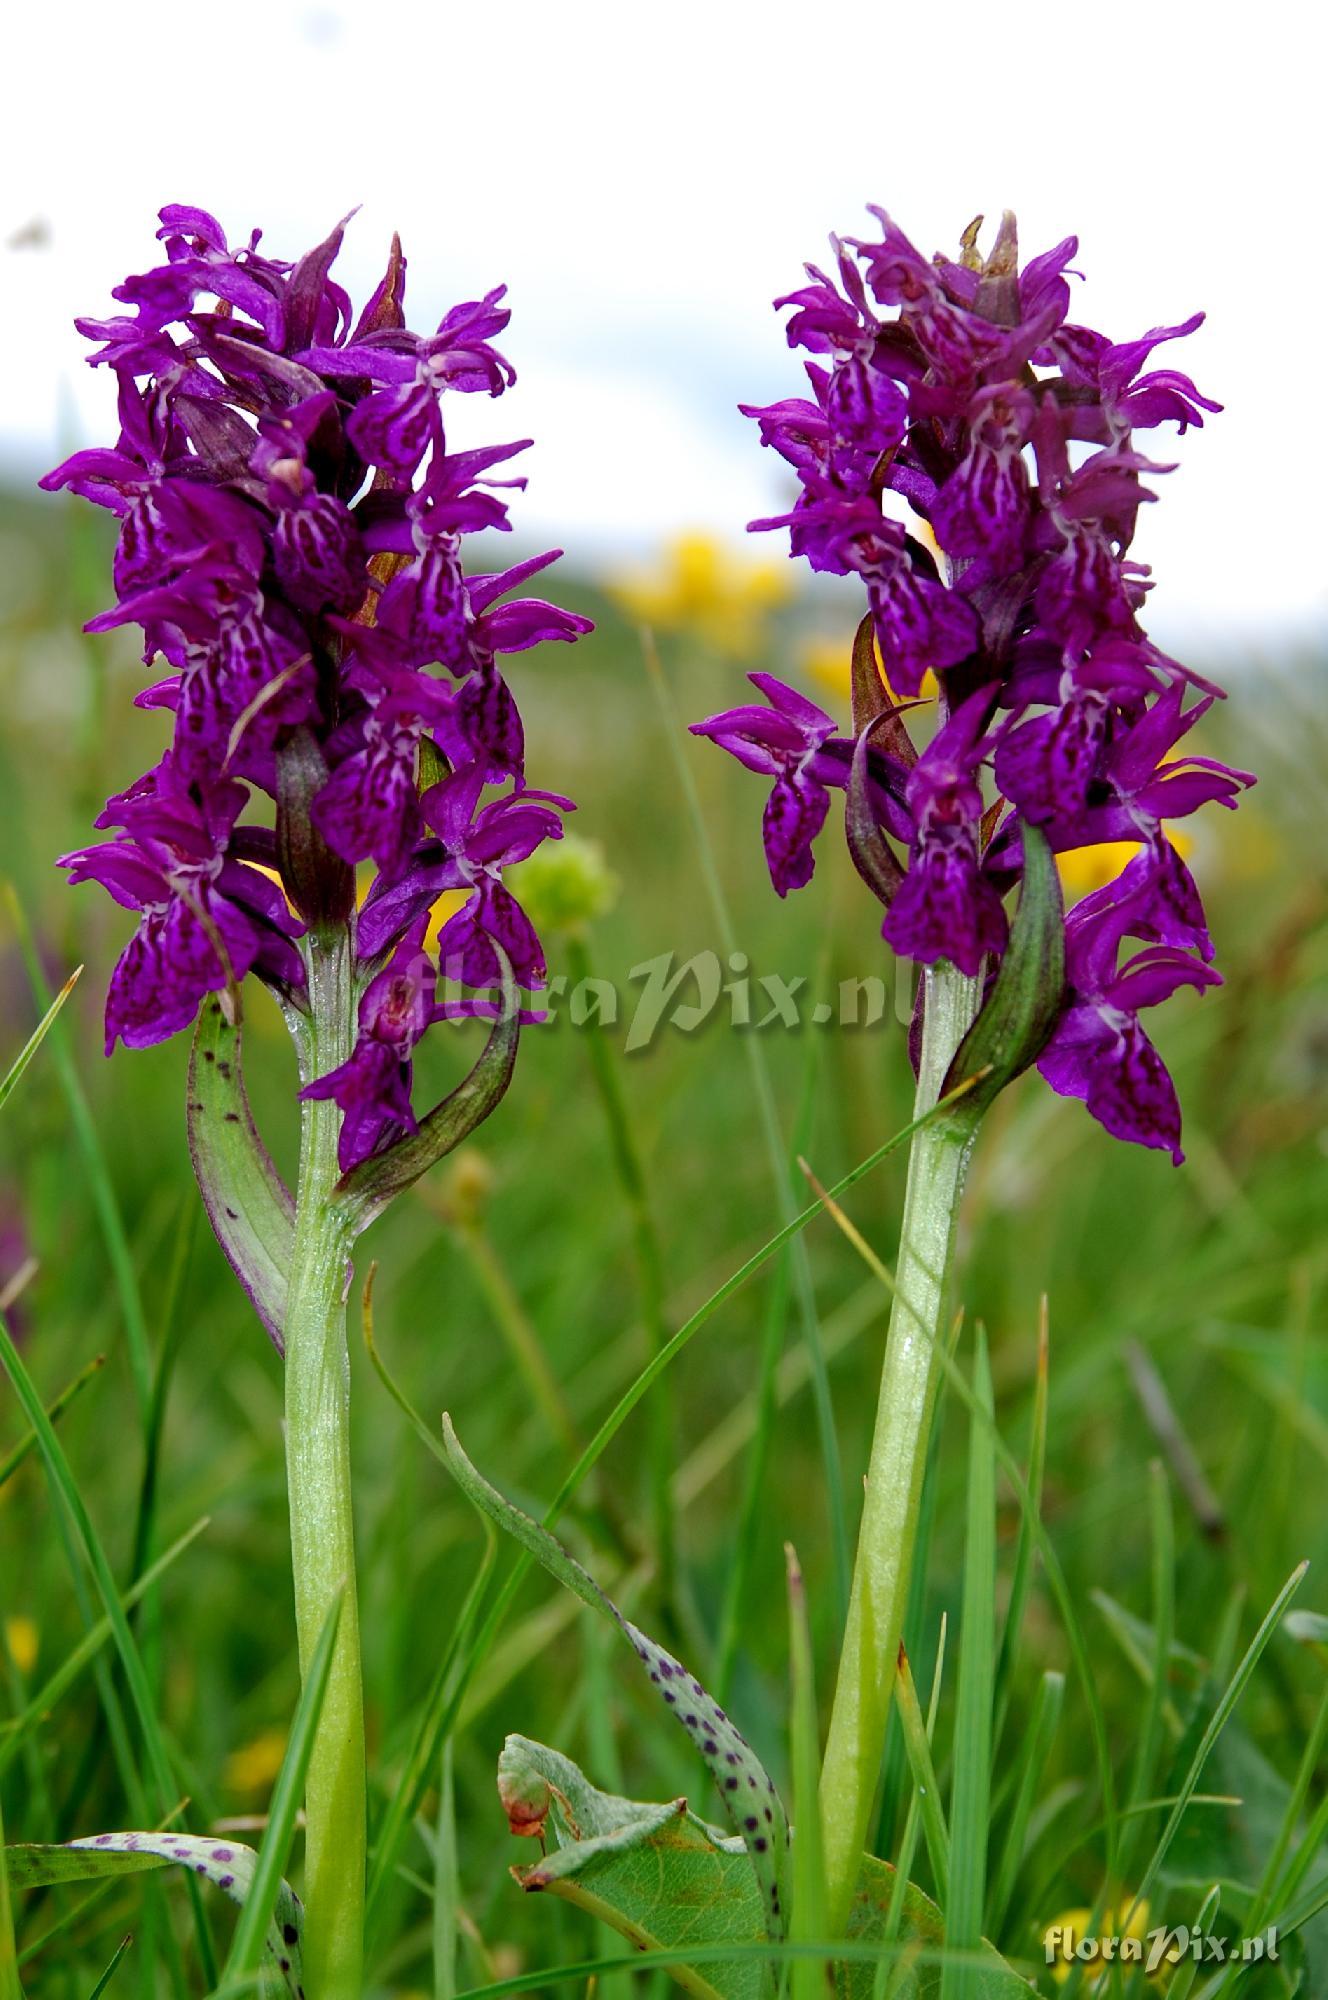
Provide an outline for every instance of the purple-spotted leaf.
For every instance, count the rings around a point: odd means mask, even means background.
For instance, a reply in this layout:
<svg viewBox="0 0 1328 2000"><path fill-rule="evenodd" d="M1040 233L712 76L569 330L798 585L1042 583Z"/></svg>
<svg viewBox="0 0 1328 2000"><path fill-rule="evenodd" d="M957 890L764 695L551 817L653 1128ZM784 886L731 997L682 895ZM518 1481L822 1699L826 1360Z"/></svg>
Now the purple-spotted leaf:
<svg viewBox="0 0 1328 2000"><path fill-rule="evenodd" d="M1021 828L1023 871L1017 910L1011 925L1009 944L984 1006L956 1053L944 1083L946 1093L982 1070L987 1072L947 1114L962 1121L975 1123L1004 1086L1037 1060L1052 1031L1063 1002L1065 972L1063 906L1058 871L1047 840L1039 829L1026 823Z"/></svg>
<svg viewBox="0 0 1328 2000"><path fill-rule="evenodd" d="M529 1893L549 1893L597 1914L639 1949L684 1949L698 1954L671 1967L674 1980L701 2000L759 2000L768 1983L763 1896L751 1858L741 1842L696 1817L683 1799L645 1804L598 1791L566 1756L526 1738L509 1735L499 1761L499 1793L514 1833L553 1835L553 1847L533 1863L512 1868L514 1880ZM919 1889L905 1883L894 1914L896 1871L875 1857L865 1855L846 1931L857 1945L882 1944L885 1965L909 1966L902 1986L890 1987L917 2000L937 2000L945 1945L942 1912ZM971 2000L1029 2000L1032 1990L985 1942L971 1965ZM874 2000L880 1966L866 1959L836 1965L833 1991L840 2000Z"/></svg>
<svg viewBox="0 0 1328 2000"><path fill-rule="evenodd" d="M760 1892L767 1937L781 1939L785 1928L783 1877L789 1838L787 1818L775 1786L749 1744L723 1710L679 1661L626 1618L583 1568L552 1535L490 1486L462 1451L448 1416L442 1419L444 1448L450 1469L474 1505L521 1544L560 1582L588 1605L610 1618L628 1641L660 1699L699 1751L718 1787L728 1818L751 1858Z"/></svg>
<svg viewBox="0 0 1328 2000"><path fill-rule="evenodd" d="M252 1117L243 1080L240 1030L227 1020L219 997L205 1000L194 1035L188 1077L187 1118L190 1155L206 1211L222 1249L276 1347L282 1353L287 1281L293 1246L294 1202L268 1153Z"/></svg>
<svg viewBox="0 0 1328 2000"><path fill-rule="evenodd" d="M384 1210L390 1201L468 1137L495 1109L510 1083L516 1057L520 1026L520 994L508 960L497 942L490 941L502 968L501 1007L480 1057L462 1083L419 1121L418 1129L353 1168L339 1181L337 1191L352 1236L357 1235Z"/></svg>
<svg viewBox="0 0 1328 2000"><path fill-rule="evenodd" d="M234 1902L243 1906L253 1879L257 1856L250 1847L228 1840L157 1831L131 1831L94 1835L62 1845L17 1845L4 1849L10 1886L18 1890L103 1879L176 1865L214 1884ZM282 1881L265 1944L262 1993L303 2000L302 1944L303 1908L297 1895Z"/></svg>

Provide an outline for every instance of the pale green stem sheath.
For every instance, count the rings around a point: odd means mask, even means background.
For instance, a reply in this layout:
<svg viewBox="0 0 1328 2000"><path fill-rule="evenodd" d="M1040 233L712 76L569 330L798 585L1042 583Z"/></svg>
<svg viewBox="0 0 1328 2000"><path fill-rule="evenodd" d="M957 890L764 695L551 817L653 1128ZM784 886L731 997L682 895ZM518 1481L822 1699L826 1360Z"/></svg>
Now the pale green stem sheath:
<svg viewBox="0 0 1328 2000"><path fill-rule="evenodd" d="M307 1776L305 1867L306 1928L304 1954L308 2000L359 2000L362 1992L366 1817L365 1754L349 1446L349 1371L345 1309L350 1241L332 1193L340 1174L336 1155L341 1111L332 1101L306 1101L302 1106L302 1134L295 1231L285 1328L285 1414L292 1562L301 1675L306 1675L330 1607L344 1590L334 1657ZM305 1055L306 1081L339 1066L351 1054L355 1020L352 947L347 926L311 929L308 938L310 1020Z"/></svg>
<svg viewBox="0 0 1328 2000"><path fill-rule="evenodd" d="M887 1718L903 1627L937 1379L936 1349L945 1334L948 1282L960 1202L976 1120L943 1115L920 1129L911 1141L900 1247L849 1607L823 1767L820 1792L829 1927L833 1936L842 1935L858 1878L881 1769ZM979 984L943 963L928 971L915 1116L936 1104L953 1057L976 1013Z"/></svg>

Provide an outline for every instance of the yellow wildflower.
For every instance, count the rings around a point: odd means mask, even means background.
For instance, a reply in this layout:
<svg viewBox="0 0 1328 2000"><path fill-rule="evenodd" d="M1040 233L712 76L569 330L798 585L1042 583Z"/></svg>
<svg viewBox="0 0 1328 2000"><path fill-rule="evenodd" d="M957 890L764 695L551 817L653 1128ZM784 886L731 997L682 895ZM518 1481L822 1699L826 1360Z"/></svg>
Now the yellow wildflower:
<svg viewBox="0 0 1328 2000"><path fill-rule="evenodd" d="M802 650L800 663L810 678L846 702L850 696L853 638L851 634L842 640L821 635L809 640ZM928 669L924 674L917 699L934 700L939 690L934 674ZM889 680L883 675L888 690Z"/></svg>
<svg viewBox="0 0 1328 2000"><path fill-rule="evenodd" d="M280 1769L286 1746L286 1736L280 1729L272 1728L261 1732L247 1744L236 1749L226 1759L223 1782L229 1791L242 1794L260 1793L272 1784Z"/></svg>
<svg viewBox="0 0 1328 2000"><path fill-rule="evenodd" d="M1114 1959L1130 1968L1147 1960L1147 1940L1150 1929L1150 1907L1146 1900L1137 1900L1118 1912L1111 1909L1102 1912L1093 1931L1088 1930L1094 1913L1089 1908L1075 1908L1060 1912L1045 1929L1042 1943L1056 1984L1065 1984L1076 1964L1082 1968L1082 1986L1087 1990L1102 1984ZM1170 1946L1161 1964L1149 1974L1150 1983L1164 1983L1178 1955L1178 1947ZM1122 1940L1132 1941L1128 1956L1120 1950Z"/></svg>
<svg viewBox="0 0 1328 2000"><path fill-rule="evenodd" d="M634 618L659 630L695 635L717 651L739 658L752 657L761 647L770 614L791 600L793 588L785 561L745 559L705 532L689 532L672 539L655 566L622 573L609 584L609 595Z"/></svg>
<svg viewBox="0 0 1328 2000"><path fill-rule="evenodd" d="M31 1618L23 1615L12 1615L4 1621L4 1639L11 1659L20 1676L24 1678L31 1674L37 1662L39 1646L39 1638L37 1626Z"/></svg>

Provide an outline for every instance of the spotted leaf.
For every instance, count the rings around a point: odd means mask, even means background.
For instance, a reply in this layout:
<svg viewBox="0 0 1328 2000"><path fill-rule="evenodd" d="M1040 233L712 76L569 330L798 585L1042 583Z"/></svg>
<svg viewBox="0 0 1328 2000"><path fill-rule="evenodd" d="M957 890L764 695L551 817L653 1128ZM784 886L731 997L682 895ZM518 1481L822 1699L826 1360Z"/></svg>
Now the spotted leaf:
<svg viewBox="0 0 1328 2000"><path fill-rule="evenodd" d="M611 1619L626 1638L661 1701L692 1740L718 1786L730 1822L749 1853L762 1896L767 1935L776 1940L784 1936L785 1914L782 1881L789 1840L787 1817L772 1780L740 1731L681 1663L625 1617L579 1563L549 1533L490 1486L462 1451L448 1417L443 1418L444 1447L451 1470L472 1502L530 1552L538 1562L584 1602Z"/></svg>
<svg viewBox="0 0 1328 2000"><path fill-rule="evenodd" d="M251 1848L232 1841L166 1832L132 1831L93 1835L62 1845L15 1845L4 1850L9 1880L14 1889L31 1889L60 1884L99 1879L179 1865L216 1886L236 1904L245 1904L258 1858ZM303 2000L302 1943L303 1909L299 1899L283 1880L265 1945L262 1992L266 1995Z"/></svg>

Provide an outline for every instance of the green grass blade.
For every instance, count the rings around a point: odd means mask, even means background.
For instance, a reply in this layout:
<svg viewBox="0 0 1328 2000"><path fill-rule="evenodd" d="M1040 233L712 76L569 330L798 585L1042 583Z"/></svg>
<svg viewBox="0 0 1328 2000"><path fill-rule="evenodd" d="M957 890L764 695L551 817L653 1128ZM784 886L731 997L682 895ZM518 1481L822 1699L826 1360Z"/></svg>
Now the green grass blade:
<svg viewBox="0 0 1328 2000"><path fill-rule="evenodd" d="M176 1802L171 1764L142 1661L104 1551L60 1442L4 1321L0 1315L0 1363L9 1376L28 1421L36 1435L54 1497L66 1509L94 1579L116 1645L135 1712L161 1813L169 1816ZM201 1957L208 1981L215 1981L216 1971L211 1939L195 1881L189 1879Z"/></svg>
<svg viewBox="0 0 1328 2000"><path fill-rule="evenodd" d="M980 1946L986 1889L995 1658L995 1458L989 1425L974 1421L970 1430L965 1558L953 1760L949 1894L944 1904L947 1947L962 1952L976 1952ZM985 1336L979 1327L973 1379L976 1405L991 1423L993 1414L992 1386ZM942 1971L941 2000L961 2000L975 1991L975 1976L963 1965L950 1964Z"/></svg>
<svg viewBox="0 0 1328 2000"><path fill-rule="evenodd" d="M433 1918L433 1953L435 2000L454 2000L457 1992L458 1914L460 1899L459 1862L456 1825L453 1745L450 1738L443 1748L439 1808L434 1844Z"/></svg>
<svg viewBox="0 0 1328 2000"><path fill-rule="evenodd" d="M88 1176L89 1185L115 1283L125 1330L130 1368L141 1423L146 1428L151 1404L151 1367L149 1339L137 1274L111 1176L63 1023L51 1021L50 1043L53 1060ZM54 1000L44 975L26 914L12 886L6 885L4 893L16 931L32 988L39 1005L49 1012Z"/></svg>
<svg viewBox="0 0 1328 2000"><path fill-rule="evenodd" d="M48 1716L112 1635L111 1619L104 1617L89 1628L84 1637L19 1714L0 1727L0 1777L4 1773L26 1735ZM126 1616L209 1525L211 1517L203 1517L163 1553L121 1598L121 1607Z"/></svg>
<svg viewBox="0 0 1328 2000"><path fill-rule="evenodd" d="M794 1288L812 1368L813 1391L835 1578L836 1600L841 1623L848 1609L851 1559L838 1440L810 1268L804 1246L797 1245L792 1254ZM731 959L738 950L738 941L687 752L687 735L677 712L651 633L642 633L646 664L658 703L669 753L680 786L725 954ZM795 1202L787 1171L788 1148L783 1136L771 1076L760 1035L748 1034L743 1039L779 1214L786 1226L794 1220Z"/></svg>
<svg viewBox="0 0 1328 2000"><path fill-rule="evenodd" d="M791 1253L786 1246L776 1261L763 1316L755 1397L756 1420L746 1458L741 1499L731 1545L731 1557L721 1619L716 1694L721 1703L728 1703L749 1610L749 1596L760 1526L765 1514L768 1469L774 1444L778 1371L785 1348L793 1273ZM817 1048L814 1038L807 1038L801 1096L795 1128L795 1156L800 1157L810 1126L815 1103ZM815 1354L804 1345L814 1395L818 1355L824 1361L827 1346L819 1326Z"/></svg>
<svg viewBox="0 0 1328 2000"><path fill-rule="evenodd" d="M821 1759L812 1645L804 1580L792 1543L786 1545L791 1689L791 1756L795 1837L793 1844L793 1903L789 1935L795 1943L826 1935L827 1897L818 1802ZM808 1960L794 1962L791 1981L793 2000L825 2000L825 1969Z"/></svg>
<svg viewBox="0 0 1328 2000"><path fill-rule="evenodd" d="M98 2000L106 1991L114 1974L133 1941L132 1935L125 1935L90 1995L88 2000Z"/></svg>
<svg viewBox="0 0 1328 2000"><path fill-rule="evenodd" d="M923 1720L909 1658L901 1644L897 1667L896 1692L898 1715L907 1759L913 1779L913 1802L918 1806L933 1876L936 1900L943 1909L948 1904L950 1863L950 1839L930 1747L930 1725Z"/></svg>
<svg viewBox="0 0 1328 2000"><path fill-rule="evenodd" d="M24 2000L19 1976L11 1899L5 1854L3 1817L0 1813L0 2000Z"/></svg>
<svg viewBox="0 0 1328 2000"><path fill-rule="evenodd" d="M916 1794L910 1799L901 1842L895 1858L896 1872L884 1930L884 1940L892 1946L897 1940L904 1913L906 1892L911 1879L913 1862L921 1829L921 1810ZM943 1682L947 1635L947 1617L942 1614L938 1637L934 1670L925 1727L929 1753L933 1741ZM877 1985L883 1988L889 1967L885 1965L878 1970Z"/></svg>
<svg viewBox="0 0 1328 2000"><path fill-rule="evenodd" d="M668 1327L665 1309L664 1257L647 1175L623 1087L618 1058L600 1022L594 1018L586 1023L585 1041L610 1143L610 1152L631 1221L639 1298L651 1354L659 1354L668 1341ZM672 1618L676 1583L676 1528L672 1482L676 1437L676 1413L671 1382L663 1382L651 1404L650 1481L660 1598ZM566 942L569 977L575 987L591 977L590 959L582 935L571 933Z"/></svg>
<svg viewBox="0 0 1328 2000"><path fill-rule="evenodd" d="M38 1024L0 1082L0 1109L4 1105L28 1066L70 995L83 970L81 964L70 975L59 992L50 1003Z"/></svg>
<svg viewBox="0 0 1328 2000"><path fill-rule="evenodd" d="M381 1916L383 1897L393 1878L400 1852L412 1821L450 1737L462 1690L455 1685L457 1665L465 1650L496 1565L498 1541L496 1528L483 1516L485 1550L425 1699L406 1760L375 1840L370 1856L366 1922L371 1937L375 1920ZM362 1326L366 1348L379 1380L431 1455L452 1475L441 1441L419 1415L388 1370L376 1345L371 1298L375 1268L371 1266L362 1295Z"/></svg>
<svg viewBox="0 0 1328 2000"><path fill-rule="evenodd" d="M1304 1561L1294 1569L1261 1622L1204 1731L1181 1786L1175 1803L1138 1885L1135 1904L1147 1900L1212 1749L1250 1681L1261 1655L1279 1626L1283 1613L1310 1566Z"/></svg>
<svg viewBox="0 0 1328 2000"><path fill-rule="evenodd" d="M268 1931L282 1886L312 1750L329 1679L343 1599L339 1593L331 1605L311 1659L294 1717L284 1757L270 1800L267 1824L259 1850L252 1880L233 1935L224 1975L229 1982L259 1968L267 1940Z"/></svg>
<svg viewBox="0 0 1328 2000"><path fill-rule="evenodd" d="M1013 1804L1001 1841L1000 1860L987 1907L987 1935L997 1943L1004 1925L1024 1857L1030 1818L1062 1710L1066 1677L1051 1669L1042 1676L1022 1745L1015 1762L1018 1778Z"/></svg>
<svg viewBox="0 0 1328 2000"><path fill-rule="evenodd" d="M1021 1515L1010 1593L1001 1639L996 1678L994 1741L999 1749L1008 1710L1012 1680L1034 1566L1035 1540L1028 1515ZM1045 1294L1040 1304L1037 1357L1029 1455L1026 1480L1034 1516L1040 1517L1046 1456L1049 1391L1049 1319Z"/></svg>
<svg viewBox="0 0 1328 2000"><path fill-rule="evenodd" d="M1174 1528L1168 1482L1161 1462L1151 1461L1149 1469L1149 1498L1152 1552L1152 1615L1154 1640L1147 1698L1132 1769L1127 1806L1135 1809L1151 1790L1164 1734L1169 1669L1174 1631L1175 1569ZM1132 1817L1121 1838L1119 1868L1126 1875L1134 1848L1145 1823L1142 1817Z"/></svg>
<svg viewBox="0 0 1328 2000"><path fill-rule="evenodd" d="M1286 1905L1297 1893L1306 1875L1318 1859L1324 1841L1328 1836L1328 1793L1322 1800L1307 1824L1305 1834L1297 1851L1278 1880L1271 1865L1279 1853L1284 1858L1318 1767L1328 1729L1328 1694L1325 1695L1313 1728L1307 1740L1285 1816L1256 1895L1256 1908L1264 1915L1269 1907ZM1276 1885L1265 1891L1265 1884L1270 1882Z"/></svg>
<svg viewBox="0 0 1328 2000"><path fill-rule="evenodd" d="M85 1365L67 1386L46 1407L46 1414L52 1423L56 1422L78 1395L105 1365L105 1355L97 1355ZM26 1435L0 1462L0 1488L6 1483L29 1457L38 1444L35 1430L29 1429Z"/></svg>

